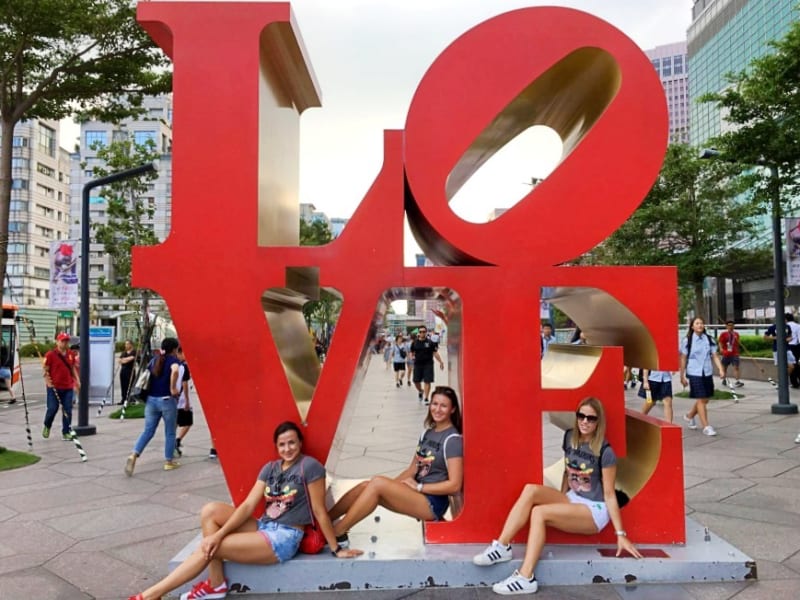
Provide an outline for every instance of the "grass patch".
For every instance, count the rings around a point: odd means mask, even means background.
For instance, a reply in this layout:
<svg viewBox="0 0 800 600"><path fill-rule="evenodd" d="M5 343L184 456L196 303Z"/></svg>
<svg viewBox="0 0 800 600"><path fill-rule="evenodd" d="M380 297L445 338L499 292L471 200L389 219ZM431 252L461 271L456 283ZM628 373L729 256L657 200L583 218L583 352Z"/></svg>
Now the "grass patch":
<svg viewBox="0 0 800 600"><path fill-rule="evenodd" d="M711 400L734 400L734 395L729 391L715 389ZM689 398L689 391L683 391L674 395L680 398ZM736 398L740 399L745 397L744 394L736 393Z"/></svg>
<svg viewBox="0 0 800 600"><path fill-rule="evenodd" d="M138 403L134 404L129 404L125 412L125 419L131 419L144 418L145 404L143 403ZM122 409L120 408L109 414L109 418L118 419L121 417Z"/></svg>
<svg viewBox="0 0 800 600"><path fill-rule="evenodd" d="M30 453L10 450L0 446L0 471L9 470L19 468L33 464L39 461L40 457Z"/></svg>

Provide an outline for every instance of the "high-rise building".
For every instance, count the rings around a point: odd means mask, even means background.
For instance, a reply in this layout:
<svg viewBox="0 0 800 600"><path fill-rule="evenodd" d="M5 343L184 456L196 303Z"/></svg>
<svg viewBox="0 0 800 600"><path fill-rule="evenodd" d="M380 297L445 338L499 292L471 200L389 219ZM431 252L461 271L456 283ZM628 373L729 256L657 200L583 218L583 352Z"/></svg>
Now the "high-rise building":
<svg viewBox="0 0 800 600"><path fill-rule="evenodd" d="M140 145L152 140L161 156L158 162L158 178L148 183L148 190L140 200L154 210L153 218L145 221L161 242L168 236L171 223L171 188L172 100L171 95L145 98L146 114L117 124L94 121L88 121L81 124L80 140L76 152L71 155L71 193L74 200L71 211L71 237L80 240L82 187L95 178L94 168L98 166L106 167L97 156L96 144L105 145L115 141L128 139ZM90 246L90 297L92 302L91 313L103 324L115 325L118 316L132 308L125 305L124 299L114 297L98 288L100 277L113 281L115 277L114 266L103 245L92 242ZM90 216L92 223L104 223L108 221L107 211L108 205L102 195L102 188L94 188L90 203ZM164 305L157 298L151 305L152 312L157 312Z"/></svg>
<svg viewBox="0 0 800 600"><path fill-rule="evenodd" d="M692 22L688 31L688 56L691 75L689 92L691 105L690 124L690 140L693 145L700 146L707 140L725 131L724 116L713 103L696 103L703 94L723 91L727 85L725 74L745 71L752 60L769 52L768 42L782 38L792 22L798 19L797 0L695 0L692 11Z"/></svg>
<svg viewBox="0 0 800 600"><path fill-rule="evenodd" d="M8 261L5 299L27 307L47 308L49 304L50 276L49 258L51 242L69 238L70 208L70 193L69 154L59 146L59 128L57 122L44 120L25 120L16 125L13 136L11 197L9 219Z"/></svg>
<svg viewBox="0 0 800 600"><path fill-rule="evenodd" d="M669 117L669 143L689 143L689 112L690 114L688 83L687 52L687 45L685 41L655 47L644 52L650 59L661 80L667 101Z"/></svg>

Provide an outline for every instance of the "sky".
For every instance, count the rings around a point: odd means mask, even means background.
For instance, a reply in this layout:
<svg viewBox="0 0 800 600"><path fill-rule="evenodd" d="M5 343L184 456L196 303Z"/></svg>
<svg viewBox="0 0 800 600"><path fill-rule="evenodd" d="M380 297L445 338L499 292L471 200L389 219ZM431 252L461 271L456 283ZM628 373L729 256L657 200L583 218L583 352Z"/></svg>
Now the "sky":
<svg viewBox="0 0 800 600"><path fill-rule="evenodd" d="M590 12L620 29L644 49L683 40L691 19L692 0L574 0L570 1L466 0L292 0L293 11L322 94L322 107L305 110L301 118L300 201L311 203L330 217L351 217L382 165L383 129L403 129L410 101L422 76L433 61L456 37L487 19L510 10L536 5L558 5ZM560 160L560 142L553 132L545 129L524 132L474 175L450 205L459 216L472 222L484 222L494 207L508 207L527 193L531 177L544 178ZM407 265L416 250L410 240L406 245ZM73 142L67 137L61 143L70 148ZM65 133L76 136L69 127Z"/></svg>

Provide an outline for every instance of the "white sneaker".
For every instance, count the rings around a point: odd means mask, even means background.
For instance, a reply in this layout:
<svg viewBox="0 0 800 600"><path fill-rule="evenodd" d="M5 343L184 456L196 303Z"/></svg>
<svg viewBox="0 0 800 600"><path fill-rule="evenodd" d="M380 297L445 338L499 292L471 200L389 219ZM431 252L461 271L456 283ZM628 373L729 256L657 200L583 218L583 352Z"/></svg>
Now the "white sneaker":
<svg viewBox="0 0 800 600"><path fill-rule="evenodd" d="M686 414L682 417L687 424L687 427L692 430L696 430L697 428L696 417L689 418Z"/></svg>
<svg viewBox="0 0 800 600"><path fill-rule="evenodd" d="M487 566L511 560L512 556L512 550L510 546L505 546L501 544L496 540L493 540L491 544L482 552L473 557L473 564L480 566Z"/></svg>
<svg viewBox="0 0 800 600"><path fill-rule="evenodd" d="M513 574L504 580L494 584L492 588L495 593L503 595L532 594L537 592L538 588L538 583L535 578L529 579L521 575L518 570L514 570Z"/></svg>
<svg viewBox="0 0 800 600"><path fill-rule="evenodd" d="M794 443L799 444L800 444L800 434L799 432L796 438L795 437Z"/></svg>
<svg viewBox="0 0 800 600"><path fill-rule="evenodd" d="M717 433L713 427L709 425L710 426L706 426L703 430L702 433L707 436L715 436L718 434Z"/></svg>

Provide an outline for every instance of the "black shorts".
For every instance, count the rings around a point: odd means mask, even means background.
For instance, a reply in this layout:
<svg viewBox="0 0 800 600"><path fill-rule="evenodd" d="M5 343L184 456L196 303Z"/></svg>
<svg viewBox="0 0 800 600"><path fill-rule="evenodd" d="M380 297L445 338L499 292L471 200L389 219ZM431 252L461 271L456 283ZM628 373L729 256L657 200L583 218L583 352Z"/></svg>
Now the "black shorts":
<svg viewBox="0 0 800 600"><path fill-rule="evenodd" d="M721 362L724 367L727 367L731 365L735 366L739 366L740 362L740 357L737 355L732 355L726 356L722 355Z"/></svg>
<svg viewBox="0 0 800 600"><path fill-rule="evenodd" d="M393 365L394 371L397 372L405 371L405 362L394 362Z"/></svg>
<svg viewBox="0 0 800 600"><path fill-rule="evenodd" d="M688 375L687 378L688 379L690 388L689 393L690 398L710 399L714 393L714 385L712 376L694 376Z"/></svg>
<svg viewBox="0 0 800 600"><path fill-rule="evenodd" d="M418 383L422 382L431 383L434 381L434 367L433 362L425 364L414 363L413 382Z"/></svg>
<svg viewBox="0 0 800 600"><path fill-rule="evenodd" d="M193 425L193 413L191 410L183 409L178 409L177 414L177 427L184 427Z"/></svg>

